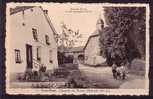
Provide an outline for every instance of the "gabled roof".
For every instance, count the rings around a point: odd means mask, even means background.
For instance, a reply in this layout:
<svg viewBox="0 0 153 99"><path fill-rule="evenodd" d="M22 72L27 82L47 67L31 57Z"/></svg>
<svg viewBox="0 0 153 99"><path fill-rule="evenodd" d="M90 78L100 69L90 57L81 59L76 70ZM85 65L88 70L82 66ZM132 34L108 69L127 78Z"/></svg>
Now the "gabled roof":
<svg viewBox="0 0 153 99"><path fill-rule="evenodd" d="M91 36L98 35L99 35L99 33L96 29L91 35Z"/></svg>
<svg viewBox="0 0 153 99"><path fill-rule="evenodd" d="M85 46L84 49L85 50L91 38L96 37L100 36L99 35L99 33L96 29L95 33L94 31L90 37L89 37ZM109 26L105 27L104 27L102 31L103 34L104 32L104 35L107 31L111 31L111 27L107 27Z"/></svg>
<svg viewBox="0 0 153 99"><path fill-rule="evenodd" d="M89 37L86 44L83 49L84 50L85 50L91 38L96 37L100 36L99 35L98 31L96 30L92 33L91 37L90 35Z"/></svg>
<svg viewBox="0 0 153 99"><path fill-rule="evenodd" d="M36 6L17 6L14 8L10 8L10 15L15 14L19 12L24 11L31 8L32 8Z"/></svg>
<svg viewBox="0 0 153 99"><path fill-rule="evenodd" d="M50 27L53 31L54 34L58 34L57 33L48 15L48 14L43 13ZM40 5L40 7L43 12L43 9Z"/></svg>
<svg viewBox="0 0 153 99"><path fill-rule="evenodd" d="M39 8L43 11L41 12L44 12L44 9L40 6L18 6L14 8L11 8L10 10L10 14L12 14L10 15L15 14L19 12L24 11L31 8L36 7L41 7ZM45 17L47 22L52 30L55 36L56 33L57 35L57 33L48 15L44 13L43 13ZM55 37L54 38L55 40Z"/></svg>

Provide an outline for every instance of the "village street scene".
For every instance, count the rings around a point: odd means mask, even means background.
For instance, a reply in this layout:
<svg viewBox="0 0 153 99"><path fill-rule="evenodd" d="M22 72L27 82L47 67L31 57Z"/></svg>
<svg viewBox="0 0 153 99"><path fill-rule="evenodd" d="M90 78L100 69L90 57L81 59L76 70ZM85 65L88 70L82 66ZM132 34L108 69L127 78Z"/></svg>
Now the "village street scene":
<svg viewBox="0 0 153 99"><path fill-rule="evenodd" d="M25 5L16 6L8 5L9 9L9 13L7 16L7 25L6 38L7 42L6 53L6 58L7 62L6 65L8 75L9 75L8 79L10 88L93 88L116 89L145 89L146 87L146 26L146 7L116 7L96 5L89 6L89 5L77 5L70 4L66 7L64 7L64 4L40 6L23 6Z"/></svg>

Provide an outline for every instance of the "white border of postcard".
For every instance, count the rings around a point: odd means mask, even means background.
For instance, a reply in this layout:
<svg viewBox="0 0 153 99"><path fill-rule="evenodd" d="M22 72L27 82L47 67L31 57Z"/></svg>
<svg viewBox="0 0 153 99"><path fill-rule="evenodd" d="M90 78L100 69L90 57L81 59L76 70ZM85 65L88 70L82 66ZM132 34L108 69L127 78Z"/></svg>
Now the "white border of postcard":
<svg viewBox="0 0 153 99"><path fill-rule="evenodd" d="M77 89L60 89L47 89L43 88L39 89L25 88L27 89L17 88L10 88L9 85L9 70L7 60L6 58L6 90L7 94L13 94L17 95L21 94L28 95L84 95L82 94L89 95L148 95L149 93L149 80L148 76L149 72L149 25L150 13L149 4L130 3L123 4L103 3L89 3L91 4L86 3L85 5L99 5L110 7L108 6L119 7L146 7L146 66L145 85L145 89ZM76 5L83 4L85 3L14 3L12 2L7 4L6 15L6 30L8 29L7 25L8 19L7 21L9 12L9 7L14 5L17 6L17 5L20 6L22 5L27 6L40 6L54 4L58 4L71 5L71 4ZM7 40L6 38L6 40L6 51L8 47ZM7 34L6 36L8 36Z"/></svg>

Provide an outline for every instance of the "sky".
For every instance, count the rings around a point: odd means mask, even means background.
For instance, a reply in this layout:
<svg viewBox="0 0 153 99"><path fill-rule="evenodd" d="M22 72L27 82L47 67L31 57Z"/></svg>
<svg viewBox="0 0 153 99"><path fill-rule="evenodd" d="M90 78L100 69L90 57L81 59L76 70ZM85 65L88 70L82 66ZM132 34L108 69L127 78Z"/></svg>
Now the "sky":
<svg viewBox="0 0 153 99"><path fill-rule="evenodd" d="M42 5L43 9L47 9L48 10L48 14L54 27L58 34L59 32L59 35L62 31L61 27L61 23L64 22L67 26L69 28L75 31L77 31L78 28L80 33L81 35L82 33L82 38L78 44L75 45L78 46L84 46L89 36L95 31L96 27L96 23L99 18L102 18L104 21L105 22L103 14L103 10L102 5L98 4L74 4L68 3L64 4L60 4L56 3L58 4L54 4Z"/></svg>
<svg viewBox="0 0 153 99"><path fill-rule="evenodd" d="M83 37L81 40L81 41L83 41L76 45L78 46L84 46L89 36L95 31L96 27L96 23L99 18L103 19L104 21L104 26L106 26L106 24L103 13L103 7L113 6L116 7L134 7L145 7L147 6L148 10L149 9L148 5L144 4L118 4L96 3L90 3L86 4L80 3L47 3L43 2L45 3L8 3L7 6L18 6L23 5L30 6L40 6L44 9L46 9L48 10L48 14L54 27L59 34L62 32L61 27L61 23L64 22L67 26L69 28L75 31L79 29L81 35L82 33ZM148 11L149 13L149 10Z"/></svg>

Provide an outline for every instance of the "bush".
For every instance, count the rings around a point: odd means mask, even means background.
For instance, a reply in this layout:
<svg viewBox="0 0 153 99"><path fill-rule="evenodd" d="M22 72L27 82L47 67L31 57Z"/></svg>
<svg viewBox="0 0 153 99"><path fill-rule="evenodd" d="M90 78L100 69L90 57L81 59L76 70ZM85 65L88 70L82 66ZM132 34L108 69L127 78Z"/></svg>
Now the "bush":
<svg viewBox="0 0 153 99"><path fill-rule="evenodd" d="M68 70L77 70L78 68L78 64L68 63L69 64L64 64L60 67L62 67Z"/></svg>
<svg viewBox="0 0 153 99"><path fill-rule="evenodd" d="M41 66L39 70L41 72L46 72L46 67L45 66Z"/></svg>
<svg viewBox="0 0 153 99"><path fill-rule="evenodd" d="M24 81L24 73L21 73L17 74L17 79L20 81Z"/></svg>
<svg viewBox="0 0 153 99"><path fill-rule="evenodd" d="M32 69L27 69L25 72L23 81L24 80L29 81L33 78L33 74Z"/></svg>
<svg viewBox="0 0 153 99"><path fill-rule="evenodd" d="M143 60L138 59L134 59L130 65L129 69L131 73L135 73L133 74L144 76L145 74L145 69L146 65L145 67L145 61Z"/></svg>
<svg viewBox="0 0 153 99"><path fill-rule="evenodd" d="M87 88L88 82L88 81L85 76L83 76L81 72L78 70L73 70L70 74L67 79L68 79L68 82L66 83L66 87L71 88Z"/></svg>
<svg viewBox="0 0 153 99"><path fill-rule="evenodd" d="M42 67L44 66L40 67L40 70L38 71L32 71L32 69L28 69L23 73L25 74L20 76L19 75L18 80L23 81L35 81L33 82L38 81L49 81L49 75L46 71L46 67Z"/></svg>
<svg viewBox="0 0 153 99"><path fill-rule="evenodd" d="M56 77L62 78L66 78L70 72L66 69L62 67L55 69L53 75Z"/></svg>

